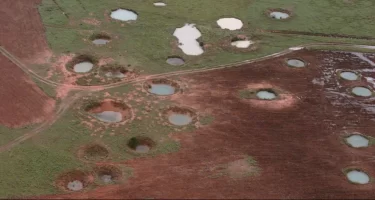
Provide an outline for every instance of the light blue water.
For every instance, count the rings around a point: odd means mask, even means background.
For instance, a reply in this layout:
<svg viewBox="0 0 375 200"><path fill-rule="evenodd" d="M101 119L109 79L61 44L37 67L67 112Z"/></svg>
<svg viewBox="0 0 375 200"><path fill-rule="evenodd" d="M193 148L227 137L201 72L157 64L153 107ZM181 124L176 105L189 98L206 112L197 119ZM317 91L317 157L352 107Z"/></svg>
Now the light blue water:
<svg viewBox="0 0 375 200"><path fill-rule="evenodd" d="M112 12L110 16L111 16L111 18L122 21L127 21L136 20L138 16L137 14L132 11L124 9L117 9L117 10Z"/></svg>
<svg viewBox="0 0 375 200"><path fill-rule="evenodd" d="M150 93L158 95L171 95L175 93L175 88L173 86L166 84L151 84L151 88L149 90Z"/></svg>
<svg viewBox="0 0 375 200"><path fill-rule="evenodd" d="M305 67L305 63L303 61L296 59L289 59L287 62L288 65L292 67L300 68L301 67Z"/></svg>
<svg viewBox="0 0 375 200"><path fill-rule="evenodd" d="M353 93L358 96L364 97L368 97L372 95L372 93L368 88L364 87L354 87L352 90Z"/></svg>
<svg viewBox="0 0 375 200"><path fill-rule="evenodd" d="M83 62L79 63L75 65L74 66L74 72L81 73L85 73L91 71L92 67L93 69L93 64L90 62Z"/></svg>
<svg viewBox="0 0 375 200"><path fill-rule="evenodd" d="M122 114L120 112L108 111L102 111L104 112L94 114L95 117L101 121L110 123L114 123L122 121Z"/></svg>
<svg viewBox="0 0 375 200"><path fill-rule="evenodd" d="M106 39L96 39L92 41L95 45L104 45L108 43L110 41Z"/></svg>
<svg viewBox="0 0 375 200"><path fill-rule="evenodd" d="M370 179L368 175L365 173L360 171L354 170L351 171L347 173L347 177L351 182L361 184L365 184L369 183Z"/></svg>
<svg viewBox="0 0 375 200"><path fill-rule="evenodd" d="M356 73L352 72L341 72L340 75L340 77L346 80L352 80L350 81L356 80L358 79L358 75Z"/></svg>
<svg viewBox="0 0 375 200"><path fill-rule="evenodd" d="M369 140L366 138L360 135L353 135L351 136L346 138L347 143L349 143L352 147L356 148L363 147L368 147L369 143Z"/></svg>
<svg viewBox="0 0 375 200"><path fill-rule="evenodd" d="M174 113L170 115L169 115L168 119L170 123L174 124L172 125L182 126L190 124L192 122L192 118L188 115L184 114L180 114Z"/></svg>

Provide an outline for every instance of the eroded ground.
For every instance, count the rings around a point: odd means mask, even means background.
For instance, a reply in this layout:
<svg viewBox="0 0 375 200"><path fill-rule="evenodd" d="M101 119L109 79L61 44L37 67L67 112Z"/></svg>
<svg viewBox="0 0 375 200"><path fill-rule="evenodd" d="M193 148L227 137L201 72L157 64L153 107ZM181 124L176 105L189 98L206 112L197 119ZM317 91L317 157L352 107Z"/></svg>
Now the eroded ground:
<svg viewBox="0 0 375 200"><path fill-rule="evenodd" d="M350 87L345 82L337 79L336 69L352 69L360 72L371 67L368 62L351 53L340 53L302 50L279 58L234 68L183 76L180 79L189 86L183 94L170 97L178 104L190 107L200 112L209 112L214 118L212 124L193 131L169 135L182 144L179 152L150 158L137 159L117 164L126 164L134 169L134 176L124 184L98 188L88 192L67 194L53 197L90 198L259 198L369 198L375 197L374 184L358 185L349 183L342 170L349 167L357 167L366 171L370 176L374 176L375 172L372 167L373 157L370 153L374 150L374 146L364 149L353 149L341 142L346 131L356 131L369 136L375 136L373 123L374 113L363 108L363 101L371 101L374 97L366 99L353 97L346 89ZM251 176L235 178L225 175L217 175L216 166L239 162L248 155L252 156L260 170ZM260 86L278 88L290 101L281 100L269 101L260 106L253 100L239 98L238 91L248 88L256 88ZM285 64L285 59L297 57L309 63L306 68L298 69L289 68ZM368 84L364 77L373 77L373 72L362 73L362 79L352 84ZM366 55L370 59L374 59L374 55ZM277 105L270 108L265 105Z"/></svg>

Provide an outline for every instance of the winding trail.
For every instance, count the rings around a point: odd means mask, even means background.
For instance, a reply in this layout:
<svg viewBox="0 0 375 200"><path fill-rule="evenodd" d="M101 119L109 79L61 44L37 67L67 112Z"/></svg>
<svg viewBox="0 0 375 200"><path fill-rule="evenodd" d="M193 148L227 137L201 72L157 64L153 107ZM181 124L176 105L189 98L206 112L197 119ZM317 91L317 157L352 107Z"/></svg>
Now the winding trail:
<svg viewBox="0 0 375 200"><path fill-rule="evenodd" d="M276 53L254 59L242 61L224 65L220 65L215 67L204 68L188 70L183 70L171 72L163 73L140 77L124 81L102 86L80 86L68 84L63 84L49 80L39 75L27 67L21 60L1 46L0 47L0 52L23 70L27 74L41 82L53 87L66 86L73 90L78 90L79 92L62 100L54 116L49 119L34 129L4 145L0 146L0 153L7 151L28 139L45 130L57 121L75 102L77 100L91 92L95 92L107 89L118 87L125 85L144 81L155 78L163 78L181 75L197 73L217 70L234 67L261 61L278 57L300 50L311 47L316 47L329 46L338 48L341 47L348 47L372 50L374 50L375 46L358 45L343 43L316 43L314 44L309 44L300 46L292 47Z"/></svg>

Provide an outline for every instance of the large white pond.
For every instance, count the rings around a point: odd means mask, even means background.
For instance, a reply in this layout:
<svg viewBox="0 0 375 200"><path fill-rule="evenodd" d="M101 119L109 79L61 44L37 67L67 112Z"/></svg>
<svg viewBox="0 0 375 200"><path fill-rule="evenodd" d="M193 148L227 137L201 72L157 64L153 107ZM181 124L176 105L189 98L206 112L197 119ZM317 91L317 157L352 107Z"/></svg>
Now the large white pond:
<svg viewBox="0 0 375 200"><path fill-rule="evenodd" d="M348 80L352 81L357 80L359 76L355 73L353 72L347 71L342 72L340 73L340 77L346 80Z"/></svg>
<svg viewBox="0 0 375 200"><path fill-rule="evenodd" d="M201 33L195 26L195 24L185 24L184 26L180 28L176 28L175 33L174 31L173 35L178 38L179 44L178 48L179 47L186 55L190 55L195 56L203 54L203 49L200 45L197 39L201 37Z"/></svg>
<svg viewBox="0 0 375 200"><path fill-rule="evenodd" d="M350 135L352 136L348 137L345 139L347 143L351 145L352 147L357 148L364 147L368 147L369 145L369 140L366 138L360 135Z"/></svg>
<svg viewBox="0 0 375 200"><path fill-rule="evenodd" d="M352 90L353 93L357 96L363 97L367 97L372 96L372 94L371 90L367 89L369 88L363 87L354 87Z"/></svg>
<svg viewBox="0 0 375 200"><path fill-rule="evenodd" d="M137 20L138 16L135 12L129 10L123 9L118 9L114 11L113 10L110 16L111 18L122 21L128 21Z"/></svg>
<svg viewBox="0 0 375 200"><path fill-rule="evenodd" d="M92 67L93 69L93 64L90 62L83 62L79 63L75 65L74 66L73 70L75 71L73 72L81 73L85 73L91 71Z"/></svg>
<svg viewBox="0 0 375 200"><path fill-rule="evenodd" d="M254 42L250 40L241 40L239 41L235 41L231 43L231 45L236 47L239 48L247 48L251 45L255 43Z"/></svg>
<svg viewBox="0 0 375 200"><path fill-rule="evenodd" d="M353 170L347 173L347 177L351 182L359 184L366 184L370 182L370 178L369 177L366 173L356 170Z"/></svg>
<svg viewBox="0 0 375 200"><path fill-rule="evenodd" d="M236 30L238 30L242 28L243 26L243 24L241 20L234 18L222 18L218 20L217 19L217 24L219 25L221 29Z"/></svg>
<svg viewBox="0 0 375 200"><path fill-rule="evenodd" d="M272 18L279 19L286 19L290 17L291 16L287 13L275 11L273 12L271 12L270 15Z"/></svg>

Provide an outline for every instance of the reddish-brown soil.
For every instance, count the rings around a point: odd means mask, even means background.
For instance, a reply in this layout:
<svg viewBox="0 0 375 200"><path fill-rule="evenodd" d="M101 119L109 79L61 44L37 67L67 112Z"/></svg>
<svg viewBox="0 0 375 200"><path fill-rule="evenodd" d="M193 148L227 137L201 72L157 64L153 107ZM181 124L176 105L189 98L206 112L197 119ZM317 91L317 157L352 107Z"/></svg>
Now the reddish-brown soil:
<svg viewBox="0 0 375 200"><path fill-rule="evenodd" d="M9 127L18 127L34 123L42 122L50 117L53 112L55 104L55 101L46 95L21 69L0 53L0 74L2 75L0 79L0 95L1 93L0 102L0 124Z"/></svg>
<svg viewBox="0 0 375 200"><path fill-rule="evenodd" d="M123 163L134 168L134 175L124 184L102 187L86 192L54 196L49 197L54 198L217 198L235 198L272 199L289 198L308 199L317 198L354 199L375 198L375 184L355 185L348 182L343 172L343 168L354 167L365 170L370 176L375 177L374 159L373 154L375 146L364 149L356 149L348 147L341 140L346 131L356 131L375 137L374 111L365 105L371 106L371 100L346 96L347 88L340 85L336 76L336 69L368 69L372 66L349 53L336 53L310 52L303 50L280 58L233 68L184 76L180 78L189 85L189 89L182 95L170 97L176 102L202 112L210 113L214 118L214 123L192 132L181 133L171 136L181 142L181 150L175 153L128 161ZM279 103L277 109L269 109L265 106L259 107L251 101L238 97L238 91L256 84L271 85L288 92L293 101L288 103ZM260 175L238 179L232 179L227 176L212 178L206 170L216 166L231 163L244 158L244 155L250 155L256 160L260 171ZM284 66L285 58L298 56L311 64L305 69L294 69ZM363 76L373 76L373 72L361 72ZM279 101L267 101L270 105Z"/></svg>
<svg viewBox="0 0 375 200"><path fill-rule="evenodd" d="M0 33L0 44L10 52L25 61L36 63L44 63L47 58L51 55L47 42L45 38L44 28L38 12L37 6L42 0L1 0L0 15L0 23L2 27Z"/></svg>

